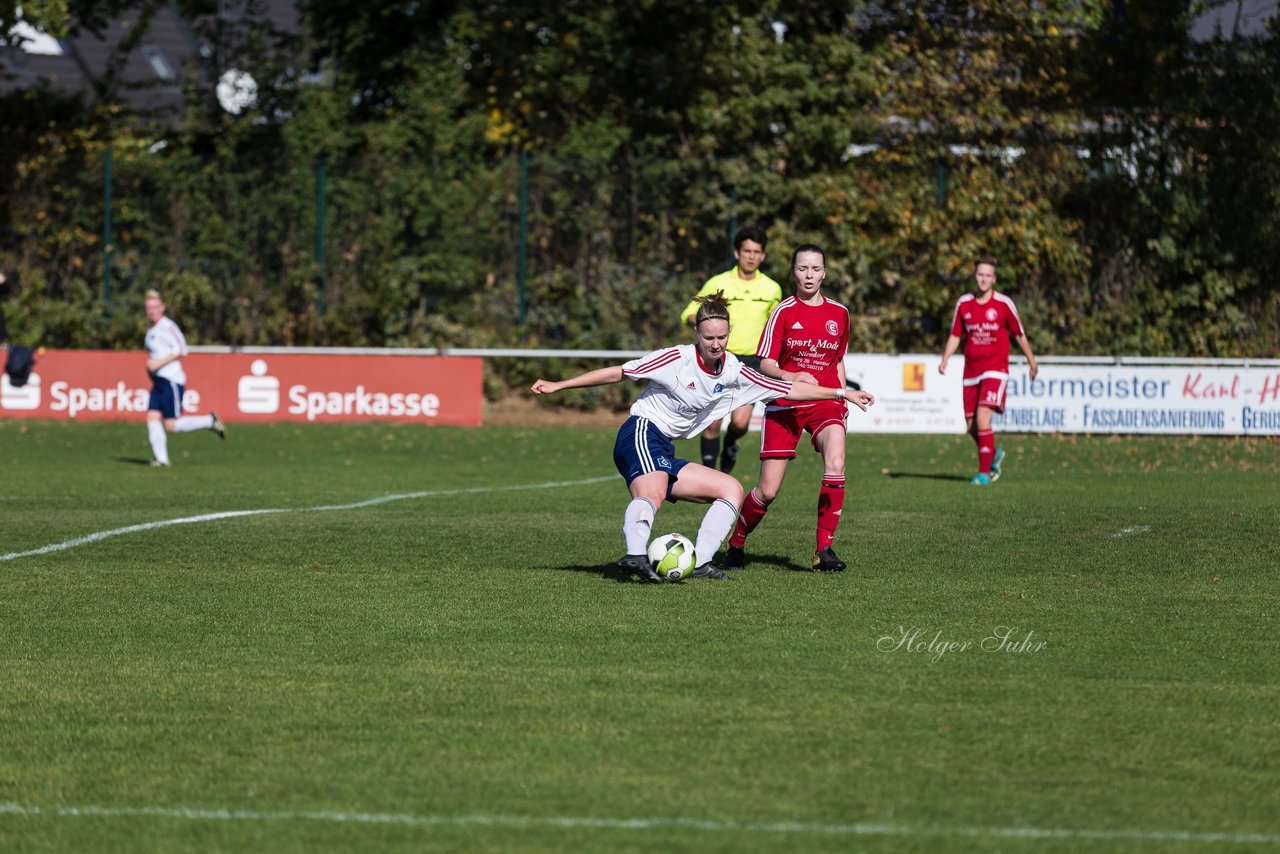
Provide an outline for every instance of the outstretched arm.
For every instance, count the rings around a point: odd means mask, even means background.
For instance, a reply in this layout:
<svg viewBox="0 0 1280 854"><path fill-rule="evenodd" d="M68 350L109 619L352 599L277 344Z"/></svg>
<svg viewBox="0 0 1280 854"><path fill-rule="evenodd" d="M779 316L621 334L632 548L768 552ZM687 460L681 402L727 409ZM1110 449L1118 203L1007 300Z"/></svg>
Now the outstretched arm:
<svg viewBox="0 0 1280 854"><path fill-rule="evenodd" d="M864 411L874 403L874 396L865 391L840 388L834 389L804 382L797 382L792 384L791 390L786 395L786 399L794 401L812 401L838 399L842 399L857 406Z"/></svg>
<svg viewBox="0 0 1280 854"><path fill-rule="evenodd" d="M1038 366L1029 341L1025 334L1017 337L1015 340L1022 351L1028 362L1030 379L1034 381L1038 373Z"/></svg>
<svg viewBox="0 0 1280 854"><path fill-rule="evenodd" d="M531 390L535 395L552 393L571 388L580 388L604 385L620 382L623 378L623 370L621 365L593 370L563 381L556 382L539 379L532 385Z"/></svg>

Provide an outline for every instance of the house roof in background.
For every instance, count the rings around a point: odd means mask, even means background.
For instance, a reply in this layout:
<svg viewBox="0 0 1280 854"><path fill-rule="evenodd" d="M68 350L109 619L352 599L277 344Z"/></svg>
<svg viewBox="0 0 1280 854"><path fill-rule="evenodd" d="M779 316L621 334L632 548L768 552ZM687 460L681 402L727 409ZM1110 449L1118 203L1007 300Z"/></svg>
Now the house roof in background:
<svg viewBox="0 0 1280 854"><path fill-rule="evenodd" d="M1224 3L1197 17L1189 28L1190 39L1195 42L1207 42L1215 39L1232 40L1238 38L1255 38L1267 35L1268 21L1280 14L1280 0L1241 0L1237 2Z"/></svg>
<svg viewBox="0 0 1280 854"><path fill-rule="evenodd" d="M223 70L244 62L247 32L265 30L294 37L300 33L299 15L293 0L227 0L221 5L222 15L187 21L174 6L159 6L140 36L136 29L144 24L135 9L110 22L100 35L85 31L58 40L21 25L10 32L21 39L22 47L0 47L0 94L47 86L70 95L83 94L88 101L96 100L95 88L110 80L115 62L116 98L139 114L173 114L183 107L188 90L200 92L212 100L216 80ZM213 45L199 33L222 34L223 44Z"/></svg>

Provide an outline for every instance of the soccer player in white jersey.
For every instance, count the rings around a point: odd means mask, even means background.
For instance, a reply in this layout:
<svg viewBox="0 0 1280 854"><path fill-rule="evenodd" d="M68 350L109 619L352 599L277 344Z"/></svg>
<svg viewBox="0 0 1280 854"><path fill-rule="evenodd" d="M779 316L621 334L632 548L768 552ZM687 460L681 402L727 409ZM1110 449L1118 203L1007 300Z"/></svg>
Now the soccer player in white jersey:
<svg viewBox="0 0 1280 854"><path fill-rule="evenodd" d="M996 259L988 254L978 257L975 266L976 292L960 296L954 311L952 325L938 368L940 374L944 374L949 360L964 339L963 403L967 429L977 445L979 470L969 483L981 486L989 485L999 479L1005 451L996 447L992 425L993 414L1004 412L1008 381L1010 338L1016 342L1028 361L1030 380L1037 378L1038 366L1013 299L994 290L996 279Z"/></svg>
<svg viewBox="0 0 1280 854"><path fill-rule="evenodd" d="M649 381L617 435L614 450L614 464L627 483L632 498L624 513L623 530L627 553L618 564L638 574L643 583L662 583L662 578L652 569L646 554L654 517L663 499L710 504L695 540L696 566L690 577L726 580L730 578L713 563L714 555L735 523L743 498L743 487L736 478L708 466L677 458L672 440L692 438L739 406L785 397L794 401L847 400L865 411L875 400L870 393L771 379L743 365L725 348L730 330L729 311L722 292L701 297L695 323L695 343L658 350L624 364L590 371L559 383L538 379L531 388L534 395L615 383L627 378Z"/></svg>
<svg viewBox="0 0 1280 854"><path fill-rule="evenodd" d="M185 337L176 323L165 315L166 307L159 293L150 289L145 296L145 310L149 325L145 338L145 346L148 353L146 369L153 383L146 418L149 441L153 452L152 466L166 467L170 465L167 443L167 431L181 433L208 429L225 440L225 426L215 412L202 416L182 416L182 400L187 377L179 359L188 353Z"/></svg>

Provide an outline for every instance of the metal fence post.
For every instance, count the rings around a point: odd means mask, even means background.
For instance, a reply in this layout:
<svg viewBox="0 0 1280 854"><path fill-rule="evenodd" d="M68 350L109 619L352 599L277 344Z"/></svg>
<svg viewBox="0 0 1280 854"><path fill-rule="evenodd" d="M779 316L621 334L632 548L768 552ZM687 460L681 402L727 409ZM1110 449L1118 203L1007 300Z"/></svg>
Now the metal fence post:
<svg viewBox="0 0 1280 854"><path fill-rule="evenodd" d="M734 241L737 230L737 220L736 211L738 199L737 189L735 184L730 191L730 216L728 226L728 250L729 248L728 260L730 264L736 263L734 252Z"/></svg>
<svg viewBox="0 0 1280 854"><path fill-rule="evenodd" d="M113 247L112 242L112 147L109 143L104 150L103 159L103 194L104 204L103 227L103 276L102 289L103 311L104 316L108 315L111 298L111 271Z"/></svg>
<svg viewBox="0 0 1280 854"><path fill-rule="evenodd" d="M316 170L316 259L318 270L317 303L318 315L323 316L325 312L325 290L326 280L325 257L326 253L325 240L326 194L326 164L325 159L322 155L318 160Z"/></svg>
<svg viewBox="0 0 1280 854"><path fill-rule="evenodd" d="M517 285L518 289L518 326L523 329L526 317L527 240L528 236L528 153L526 149L522 149L519 154L519 219Z"/></svg>

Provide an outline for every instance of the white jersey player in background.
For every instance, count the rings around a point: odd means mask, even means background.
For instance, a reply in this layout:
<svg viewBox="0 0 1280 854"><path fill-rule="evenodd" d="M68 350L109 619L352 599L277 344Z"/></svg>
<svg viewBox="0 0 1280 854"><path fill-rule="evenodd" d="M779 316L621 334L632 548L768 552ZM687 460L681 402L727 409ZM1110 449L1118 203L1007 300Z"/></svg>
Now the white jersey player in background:
<svg viewBox="0 0 1280 854"><path fill-rule="evenodd" d="M176 323L165 315L166 307L158 292L150 289L145 296L145 309L149 325L145 338L145 346L148 353L146 369L153 383L146 418L149 441L154 455L152 466L166 467L170 465L166 431L182 433L208 429L225 439L225 426L215 413L202 416L182 416L182 399L187 379L179 358L188 354L185 337Z"/></svg>
<svg viewBox="0 0 1280 854"><path fill-rule="evenodd" d="M627 482L632 499L625 511L623 529L627 552L618 564L638 574L643 583L661 583L646 554L654 517L663 499L709 503L695 542L696 566L689 577L729 580L712 560L736 521L743 498L743 487L736 478L710 467L675 457L673 440L692 438L739 406L785 397L793 401L846 399L865 411L875 400L866 392L772 379L744 366L725 348L730 329L729 312L722 293L697 298L701 303L695 319L695 343L655 351L622 365L598 369L560 382L538 379L530 389L536 394L616 383L625 378L648 380L648 386L631 407L630 416L619 430L614 450L614 463Z"/></svg>

